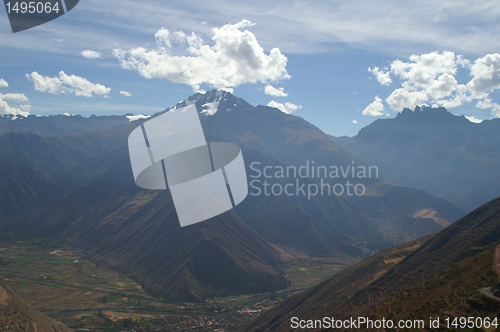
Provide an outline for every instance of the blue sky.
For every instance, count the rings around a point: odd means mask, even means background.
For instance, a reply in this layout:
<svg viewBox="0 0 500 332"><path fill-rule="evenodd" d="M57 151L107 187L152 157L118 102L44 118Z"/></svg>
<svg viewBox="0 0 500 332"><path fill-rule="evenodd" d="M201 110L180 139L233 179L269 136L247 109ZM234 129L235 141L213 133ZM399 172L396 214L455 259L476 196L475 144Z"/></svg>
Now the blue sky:
<svg viewBox="0 0 500 332"><path fill-rule="evenodd" d="M355 135L359 129L378 118L393 117L403 108L424 104L445 106L453 113L477 119L487 119L500 116L498 89L500 89L500 7L496 1L406 1L277 1L170 1L82 0L72 11L55 20L34 28L13 34L3 7L0 16L0 112L45 115L63 113L89 115L126 114L151 114L172 106L199 90L225 88L254 105L276 105L311 122L327 133L334 135Z"/></svg>

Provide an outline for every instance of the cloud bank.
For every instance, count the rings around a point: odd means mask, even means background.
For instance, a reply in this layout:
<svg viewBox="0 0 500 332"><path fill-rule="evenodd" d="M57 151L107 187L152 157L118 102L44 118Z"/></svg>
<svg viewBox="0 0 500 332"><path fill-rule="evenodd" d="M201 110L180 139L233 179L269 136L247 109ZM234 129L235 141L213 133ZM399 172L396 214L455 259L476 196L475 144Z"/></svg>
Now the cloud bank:
<svg viewBox="0 0 500 332"><path fill-rule="evenodd" d="M477 108L490 109L494 117L500 117L500 105L492 100L492 94L500 89L500 53L488 54L473 61L468 60L461 56L449 51L441 52L435 52L419 55L412 55L407 62L399 60L393 61L385 72L377 67L367 69L377 78L381 85L390 85L394 77L401 82L401 86L395 90L384 100L392 109L399 112L404 108L413 108L420 105L442 106L448 108L452 108L471 102L475 102ZM363 115L379 116L383 115L384 106L382 99L377 96L374 101L363 111ZM471 78L467 83L462 84L457 81L457 73L459 69L468 71Z"/></svg>
<svg viewBox="0 0 500 332"><path fill-rule="evenodd" d="M134 48L129 50L114 49L113 53L119 60L123 68L137 70L141 76L149 79L154 78L165 79L177 83L182 83L190 85L194 91L199 91L201 84L205 83L214 88L226 88L233 87L246 83L267 82L290 78L286 69L287 58L282 54L278 48L273 48L267 55L258 42L254 34L245 29L253 25L249 20L244 20L235 24L226 24L219 28L212 28L212 34L213 46L206 44L200 36L194 33L188 35L181 31L173 31L163 28L156 33L156 48L149 50L143 47ZM183 52L190 55L174 55L174 46L181 46L186 48Z"/></svg>
<svg viewBox="0 0 500 332"><path fill-rule="evenodd" d="M42 76L35 71L30 74L26 74L26 77L34 83L34 89L37 91L45 92L53 94L57 94L61 93L72 94L79 96L91 97L94 95L102 95L106 96L112 90L98 83L93 83L84 78L74 75L68 75L61 71L59 73L59 77L54 77Z"/></svg>

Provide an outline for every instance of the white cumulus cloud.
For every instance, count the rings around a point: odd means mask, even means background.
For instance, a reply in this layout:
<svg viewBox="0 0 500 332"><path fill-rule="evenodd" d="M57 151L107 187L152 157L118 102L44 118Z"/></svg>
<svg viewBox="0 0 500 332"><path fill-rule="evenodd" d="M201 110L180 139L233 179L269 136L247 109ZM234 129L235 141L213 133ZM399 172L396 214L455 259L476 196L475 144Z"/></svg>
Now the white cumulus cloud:
<svg viewBox="0 0 500 332"><path fill-rule="evenodd" d="M277 97L287 97L288 95L288 93L284 92L284 88L280 87L281 88L276 88L270 85L267 85L265 88L265 94Z"/></svg>
<svg viewBox="0 0 500 332"><path fill-rule="evenodd" d="M276 108L283 112L283 113L290 114L294 112L298 109L301 109L302 107L301 105L297 105L292 103L286 102L285 104L277 102L273 100L266 105L270 107Z"/></svg>
<svg viewBox="0 0 500 332"><path fill-rule="evenodd" d="M10 106L7 102L1 99L0 100L0 114L5 115L21 115L26 118L29 114L29 108L30 108L29 104L19 106L19 108L14 107Z"/></svg>
<svg viewBox="0 0 500 332"><path fill-rule="evenodd" d="M9 100L22 102L23 101L27 101L28 99L24 94L20 93L10 93L4 94L0 93L0 99L5 100Z"/></svg>
<svg viewBox="0 0 500 332"><path fill-rule="evenodd" d="M500 89L500 53L488 54L473 61L466 59L462 56L449 51L443 51L411 56L408 62L396 60L391 63L389 71L383 72L377 67L367 69L376 76L380 84L387 85L389 75L400 80L401 87L395 89L385 100L392 109L399 112L404 108L413 108L420 105L442 106L448 108L458 107L466 103L475 101L477 108L490 109L493 116L500 117L500 105L492 100L491 94ZM366 108L363 114L370 115L381 113L383 105L377 101L378 95L376 100ZM466 83L462 84L457 81L457 73L460 68L469 72L471 79Z"/></svg>
<svg viewBox="0 0 500 332"><path fill-rule="evenodd" d="M384 115L384 110L385 108L383 104L383 100L378 96L376 96L373 102L365 108L362 112L363 115L374 116L380 116Z"/></svg>
<svg viewBox="0 0 500 332"><path fill-rule="evenodd" d="M81 54L82 56L88 59L93 59L102 58L102 54L96 51L89 50L85 50L81 52Z"/></svg>
<svg viewBox="0 0 500 332"><path fill-rule="evenodd" d="M352 120L353 125L354 124L358 124L358 121L356 120Z"/></svg>
<svg viewBox="0 0 500 332"><path fill-rule="evenodd" d="M493 102L489 96L485 96L483 99L478 101L476 105L476 107L483 109L490 109L492 110L492 114L496 117L500 117L500 104Z"/></svg>
<svg viewBox="0 0 500 332"><path fill-rule="evenodd" d="M484 98L486 94L495 90L500 89L500 54L496 53L494 54L487 54L486 56L476 59L470 68L471 74L473 77L471 81L467 85L474 97Z"/></svg>
<svg viewBox="0 0 500 332"><path fill-rule="evenodd" d="M390 76L390 71L385 71L387 72L382 71L379 67L375 67L373 68L368 68L368 71L372 73L376 78L379 83L383 85L388 85L393 82Z"/></svg>
<svg viewBox="0 0 500 332"><path fill-rule="evenodd" d="M229 88L225 87L226 88L220 88L219 90L225 91L230 93L232 94L234 93L234 89L233 88ZM207 92L205 91L203 92L201 93L203 93Z"/></svg>
<svg viewBox="0 0 500 332"><path fill-rule="evenodd" d="M28 98L22 93L5 93L7 94L0 93L0 115L14 115L14 120L18 114L26 118L30 113L31 107L29 103L16 105L17 107L12 106L6 101L13 101L17 103L28 101ZM9 87L8 83L4 79L0 78L0 87Z"/></svg>
<svg viewBox="0 0 500 332"><path fill-rule="evenodd" d="M123 91L118 92L122 95L127 96L125 97L129 97L133 95L129 92L125 91Z"/></svg>
<svg viewBox="0 0 500 332"><path fill-rule="evenodd" d="M400 88L393 91L390 96L385 100L390 106L393 110L400 111L404 108L409 108L413 109L417 106L424 104L429 98L426 92L422 91L418 91L408 90L404 88Z"/></svg>
<svg viewBox="0 0 500 332"><path fill-rule="evenodd" d="M35 71L30 74L26 74L26 77L34 83L34 90L44 92L55 94L63 93L70 94L74 94L78 96L92 97L94 95L106 95L112 90L98 83L93 83L82 77L74 75L68 75L61 71L59 73L59 77L54 77L42 76Z"/></svg>
<svg viewBox="0 0 500 332"><path fill-rule="evenodd" d="M0 92L0 115L13 115L15 116L20 115L26 118L30 113L30 109L31 107L29 103L25 104L21 104L16 107L10 105L7 101L22 102L28 101L28 98L24 94L20 93L13 93L1 94Z"/></svg>
<svg viewBox="0 0 500 332"><path fill-rule="evenodd" d="M149 79L154 78L165 79L178 83L188 84L196 91L200 90L200 84L205 83L215 88L228 88L237 86L244 83L267 82L290 78L286 69L287 58L282 54L278 48L273 48L267 55L253 33L245 29L253 25L249 20L244 20L235 24L226 24L219 28L212 28L212 37L213 45L207 45L200 36L194 33L188 35L180 31L172 32L162 27L156 34L156 48L150 49L140 47L127 50L116 49L112 52L119 60L123 68L137 70L141 76ZM183 54L179 55L173 54L173 45L186 45L188 55Z"/></svg>

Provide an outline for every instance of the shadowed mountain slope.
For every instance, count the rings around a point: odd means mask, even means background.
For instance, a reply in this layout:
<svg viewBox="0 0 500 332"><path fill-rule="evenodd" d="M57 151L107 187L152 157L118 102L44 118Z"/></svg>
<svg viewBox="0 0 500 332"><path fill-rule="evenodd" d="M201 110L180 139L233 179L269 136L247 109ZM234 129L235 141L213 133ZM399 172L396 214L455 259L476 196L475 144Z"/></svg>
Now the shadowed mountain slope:
<svg viewBox="0 0 500 332"><path fill-rule="evenodd" d="M393 297L371 312L371 315L397 320L410 318L425 319L429 317L461 316L478 317L494 317L500 315L500 302L485 296L483 292L490 293L491 288L499 283L500 276L493 271L492 267L494 248L460 261L449 268L437 274L430 279L407 289Z"/></svg>
<svg viewBox="0 0 500 332"><path fill-rule="evenodd" d="M145 288L149 293L174 301L199 301L205 296L213 294L260 292L278 290L286 286L278 255L275 250L250 228L233 212L228 212L200 224L180 228L169 191L147 191L136 186L130 172L130 165L127 160L119 163L89 185L82 188L55 205L30 217L13 221L7 229L28 236L39 236L59 234L78 247L85 248L93 260L105 262L112 267L132 274Z"/></svg>
<svg viewBox="0 0 500 332"><path fill-rule="evenodd" d="M354 239L376 243L382 241L382 235L377 228L375 223L354 206L341 197L333 196L326 197L314 196L309 199L301 195L278 195L266 195L262 193L257 195L257 191L250 186L247 198L238 206L234 210L244 221L264 238L270 242L290 247L305 253L318 256L345 254L360 256L364 253L358 248L354 247ZM243 148L247 174L249 184L253 179L249 163L258 162L263 167L285 166L274 159L255 150ZM289 183L288 179L277 179L273 182L283 187ZM308 179L300 179L299 185L313 183Z"/></svg>
<svg viewBox="0 0 500 332"><path fill-rule="evenodd" d="M303 319L320 319L325 316L339 318L362 316L369 314L373 308L389 300L394 296L432 278L457 263L490 249L500 242L500 197L482 206L435 235L389 249L369 258L305 292L291 297L258 317L241 331L283 331L288 330L291 316Z"/></svg>
<svg viewBox="0 0 500 332"><path fill-rule="evenodd" d="M126 126L122 128L106 132L94 132L78 133L62 137L41 137L35 134L23 133L9 133L0 137L0 168L2 175L0 182L0 220L5 220L10 218L35 212L52 205L82 185L89 182L74 183L70 177L75 171L88 172L92 170L82 170L79 164L90 158L105 155L118 148L126 146L126 139L129 130ZM113 166L108 163L97 167L101 168L101 174L108 167ZM114 163L118 162L115 158Z"/></svg>
<svg viewBox="0 0 500 332"><path fill-rule="evenodd" d="M71 171L82 161L88 158L98 156L104 154L122 147L126 147L128 134L135 126L133 127L125 127L115 130L104 132L93 132L77 133L62 137L52 137L54 136L42 137L34 134L22 133L10 133L0 137L0 143L5 145L5 146L22 154L28 159L49 174L54 182L59 178Z"/></svg>
<svg viewBox="0 0 500 332"><path fill-rule="evenodd" d="M6 146L0 143L0 172L2 175L0 178L0 220L4 220L15 216L24 215L40 210L53 204L60 200L64 197L64 193L52 182L49 174L32 162L21 153Z"/></svg>

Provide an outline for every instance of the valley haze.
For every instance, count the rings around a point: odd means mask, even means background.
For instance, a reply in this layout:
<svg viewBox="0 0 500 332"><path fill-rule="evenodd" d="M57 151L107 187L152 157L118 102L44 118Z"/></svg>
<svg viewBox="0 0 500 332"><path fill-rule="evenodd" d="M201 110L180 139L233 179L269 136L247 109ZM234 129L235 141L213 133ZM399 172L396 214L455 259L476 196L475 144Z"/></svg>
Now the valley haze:
<svg viewBox="0 0 500 332"><path fill-rule="evenodd" d="M142 332L331 330L429 330L500 331L500 38L500 6L491 0L441 2L381 0L287 1L130 1L108 0L22 2L9 0L0 16L0 303L0 331L129 331ZM38 26L11 24L21 17ZM57 13L34 13L55 9Z"/></svg>

